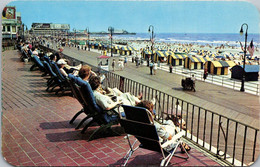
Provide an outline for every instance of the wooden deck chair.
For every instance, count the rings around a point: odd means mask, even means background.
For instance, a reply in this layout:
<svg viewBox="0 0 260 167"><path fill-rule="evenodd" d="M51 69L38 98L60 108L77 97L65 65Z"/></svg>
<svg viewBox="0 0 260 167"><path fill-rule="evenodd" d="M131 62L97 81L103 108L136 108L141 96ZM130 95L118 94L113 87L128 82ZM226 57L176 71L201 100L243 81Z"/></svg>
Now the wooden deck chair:
<svg viewBox="0 0 260 167"><path fill-rule="evenodd" d="M72 91L72 92L74 96L82 106L83 108L74 115L72 119L71 119L69 123L72 124L75 120L80 114L85 113L87 115L78 125L75 129L79 129L82 124L87 120L90 118L89 113L88 106L82 98L81 94L80 93L80 86L84 85L85 84L83 83L87 81L84 81L79 77L77 77L71 74L68 74L68 80L70 84Z"/></svg>
<svg viewBox="0 0 260 167"><path fill-rule="evenodd" d="M124 165L125 166L130 158L136 149L140 148L147 149L161 153L163 158L161 161L160 166L167 166L171 160L172 156L174 156L188 160L187 159L189 158L189 154L185 151L186 156L182 156L176 155L175 154L176 149L180 146L182 147L182 141L181 137L186 134L184 133L186 132L182 131L173 136L172 140L166 142L162 144L160 143L159 136L158 136L156 128L153 122L152 116L148 110L144 108L132 106L122 105L124 109L125 114L126 118L120 118L120 123L121 125L124 129L127 134L127 138L129 145L130 149L129 150L125 156L124 159L126 159ZM165 148L170 144L174 144L175 146L172 150L168 151L167 151L163 148ZM135 136L136 140L132 143L130 142L129 135L131 135ZM134 147L137 141L139 141L141 145Z"/></svg>
<svg viewBox="0 0 260 167"><path fill-rule="evenodd" d="M61 87L59 88L61 89L56 90L55 94L57 95L60 90L63 93L60 95L63 95L65 91L71 91L71 88L67 80L66 79L61 73L56 63L55 62L51 62L51 66L53 71L57 76L60 82L57 86ZM52 88L52 89L53 90L55 87Z"/></svg>
<svg viewBox="0 0 260 167"><path fill-rule="evenodd" d="M92 139L93 138L95 134L102 132L100 131L105 131L110 129L112 125L116 125L119 124L119 114L114 110L119 106L117 106L110 110L104 110L99 106L97 104L94 96L91 87L88 82L84 82L82 85L77 87L78 91L79 91L82 98L85 104L87 104L88 116L92 118L92 120L86 124L81 133L84 133L88 128L88 127L94 123L97 123L99 126L90 136L88 140L88 141ZM114 132L115 133L118 135L120 135L118 133Z"/></svg>
<svg viewBox="0 0 260 167"><path fill-rule="evenodd" d="M39 71L45 72L45 67L44 66L38 57L39 56L34 56L33 55L32 60L34 63L30 68L30 71L33 71L35 67L37 67L41 70Z"/></svg>

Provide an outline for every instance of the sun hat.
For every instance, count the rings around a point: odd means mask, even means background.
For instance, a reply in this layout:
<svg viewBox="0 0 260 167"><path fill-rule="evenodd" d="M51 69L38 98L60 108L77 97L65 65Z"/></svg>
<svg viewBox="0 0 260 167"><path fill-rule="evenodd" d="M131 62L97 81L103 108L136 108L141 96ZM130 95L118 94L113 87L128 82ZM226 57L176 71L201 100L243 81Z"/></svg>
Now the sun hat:
<svg viewBox="0 0 260 167"><path fill-rule="evenodd" d="M57 61L58 66L59 65L63 65L67 64L64 59L61 59Z"/></svg>

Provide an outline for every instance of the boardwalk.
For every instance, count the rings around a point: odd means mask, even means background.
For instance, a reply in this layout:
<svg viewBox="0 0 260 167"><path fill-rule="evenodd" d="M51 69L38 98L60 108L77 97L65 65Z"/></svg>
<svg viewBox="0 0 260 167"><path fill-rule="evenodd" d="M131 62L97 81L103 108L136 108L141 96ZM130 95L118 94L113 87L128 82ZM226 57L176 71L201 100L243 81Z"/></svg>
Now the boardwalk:
<svg viewBox="0 0 260 167"><path fill-rule="evenodd" d="M259 119L260 109L259 96L243 92L201 81L196 81L196 92L183 91L181 85L181 79L184 77L179 75L160 70L157 70L157 74L153 76L149 75L149 67L144 66L137 68L134 63L128 62L128 66L122 71L115 71L115 73L125 76L133 80L152 87L159 90L167 93L175 97L188 101L193 104L200 106L204 108L223 115L238 121L254 127L259 128ZM100 53L81 50L78 51L75 47L65 47L63 53L84 62L98 66L96 57L100 55Z"/></svg>
<svg viewBox="0 0 260 167"><path fill-rule="evenodd" d="M128 144L123 135L119 136L112 136L102 137L89 142L86 141L89 135L96 127L90 127L86 134L82 134L78 131L74 129L76 125L83 117L80 117L72 126L68 122L71 118L81 107L79 103L72 97L68 95L61 97L45 91L46 87L46 79L44 79L39 71L29 71L30 63L26 64L20 61L18 51L6 51L2 53L2 147L2 154L8 163L18 166L99 166L122 165L122 159L128 148ZM191 157L188 161L184 161L175 157L172 159L171 164L177 166L219 166L220 164L210 159L206 153L201 153L199 149L192 145L192 149L190 153ZM138 150L130 160L129 165L159 165L159 154L145 150ZM120 127L113 127L120 132Z"/></svg>

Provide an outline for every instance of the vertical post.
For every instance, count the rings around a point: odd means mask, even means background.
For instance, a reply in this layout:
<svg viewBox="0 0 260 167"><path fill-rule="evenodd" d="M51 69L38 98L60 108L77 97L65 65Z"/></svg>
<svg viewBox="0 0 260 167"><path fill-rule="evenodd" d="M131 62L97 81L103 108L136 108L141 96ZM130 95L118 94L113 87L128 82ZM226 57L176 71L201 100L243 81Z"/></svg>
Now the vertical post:
<svg viewBox="0 0 260 167"><path fill-rule="evenodd" d="M109 33L110 32L111 46L111 57L113 57L112 48L112 38L114 30L114 28L110 26L108 29Z"/></svg>
<svg viewBox="0 0 260 167"><path fill-rule="evenodd" d="M148 30L149 34L151 31L151 35L150 40L152 44L151 47L152 54L151 55L151 60L153 57L153 53L154 55L153 51L154 37L154 27L151 25L150 25ZM149 56L148 58L148 62L149 62ZM147 62L147 66L149 66L149 65Z"/></svg>
<svg viewBox="0 0 260 167"><path fill-rule="evenodd" d="M243 26L245 25L246 26L245 39L245 46L244 50L243 65L243 75L241 84L241 88L240 91L244 92L245 91L244 87L245 77L245 68L246 54L247 40L248 33L247 35L248 27L248 26L245 22L244 24L242 24L240 32L241 36L243 33Z"/></svg>

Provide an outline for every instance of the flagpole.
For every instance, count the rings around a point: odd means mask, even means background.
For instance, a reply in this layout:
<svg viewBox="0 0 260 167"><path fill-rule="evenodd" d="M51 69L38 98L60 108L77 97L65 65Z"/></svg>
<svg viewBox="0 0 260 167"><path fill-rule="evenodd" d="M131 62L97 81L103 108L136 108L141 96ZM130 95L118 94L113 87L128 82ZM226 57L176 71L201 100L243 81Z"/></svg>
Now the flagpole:
<svg viewBox="0 0 260 167"><path fill-rule="evenodd" d="M247 42L247 38L248 34L247 33L248 29L248 25L245 23L243 24L242 25L240 30L240 34L243 35L243 28L244 24L246 27L245 38L245 42L244 55L243 62L244 60L243 65L243 75L241 84L241 88L240 91L244 92L245 91L244 87L245 77L245 68L246 54Z"/></svg>

